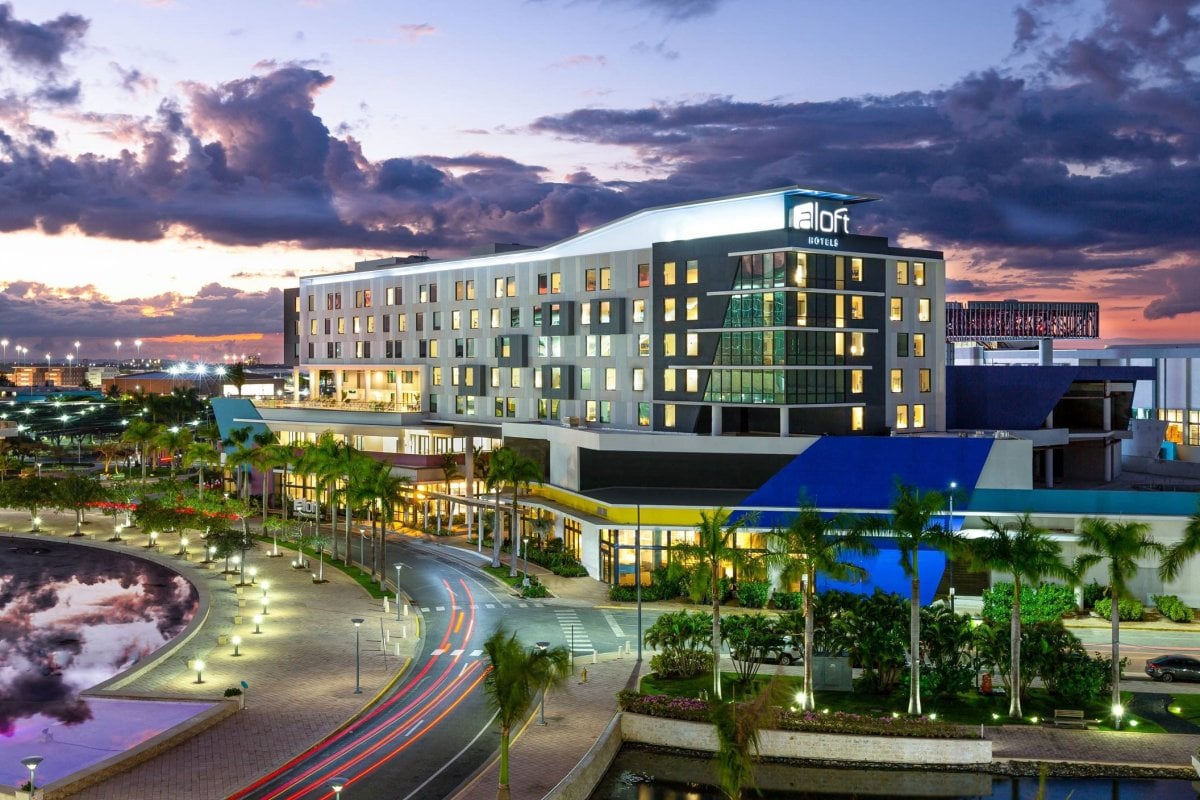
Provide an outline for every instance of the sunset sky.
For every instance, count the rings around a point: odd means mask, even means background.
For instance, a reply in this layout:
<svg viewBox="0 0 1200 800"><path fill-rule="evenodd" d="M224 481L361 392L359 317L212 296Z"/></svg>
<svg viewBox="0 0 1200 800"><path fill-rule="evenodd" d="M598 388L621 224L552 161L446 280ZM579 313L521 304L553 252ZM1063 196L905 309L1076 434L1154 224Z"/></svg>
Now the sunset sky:
<svg viewBox="0 0 1200 800"><path fill-rule="evenodd" d="M1105 341L1200 341L1200 0L1077 0L874 2L863 0L443 0L437 3L327 0L15 0L0 4L0 333L37 362L78 350L84 359L133 355L132 340L142 339L141 355L194 360L260 352L266 362L281 358L282 291L303 274L347 269L355 260L427 250L434 257L453 257L489 240L545 244L644 207L795 184L880 196L855 219L860 231L947 253L950 299L1099 300Z"/></svg>

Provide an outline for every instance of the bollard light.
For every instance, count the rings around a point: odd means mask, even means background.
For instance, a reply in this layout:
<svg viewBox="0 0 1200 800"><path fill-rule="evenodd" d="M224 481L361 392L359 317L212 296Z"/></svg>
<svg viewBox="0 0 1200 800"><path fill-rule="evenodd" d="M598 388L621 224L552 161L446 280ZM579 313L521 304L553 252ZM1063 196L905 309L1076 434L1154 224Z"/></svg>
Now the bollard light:
<svg viewBox="0 0 1200 800"><path fill-rule="evenodd" d="M1119 730L1121 726L1122 719L1126 710L1123 705L1119 703L1112 705L1111 709L1115 722L1115 728Z"/></svg>
<svg viewBox="0 0 1200 800"><path fill-rule="evenodd" d="M214 545L207 547L207 561L211 561L215 560L215 557L217 549L218 548Z"/></svg>
<svg viewBox="0 0 1200 800"><path fill-rule="evenodd" d="M258 571L258 567L250 567L247 571L250 577L252 585L256 583Z"/></svg>
<svg viewBox="0 0 1200 800"><path fill-rule="evenodd" d="M270 587L270 583L268 580L264 580L261 585L262 591L262 595L266 598L268 590Z"/></svg>
<svg viewBox="0 0 1200 800"><path fill-rule="evenodd" d="M195 683L198 684L203 684L202 671L205 666L205 662L197 658L193 663L197 675Z"/></svg>
<svg viewBox="0 0 1200 800"><path fill-rule="evenodd" d="M234 635L231 640L234 649L233 654L234 657L240 657L240 645L242 641L241 637L237 635Z"/></svg>
<svg viewBox="0 0 1200 800"><path fill-rule="evenodd" d="M269 614L268 610L268 606L270 598L264 593L261 599L262 615L265 616Z"/></svg>
<svg viewBox="0 0 1200 800"><path fill-rule="evenodd" d="M187 549L188 547L189 541L187 537L181 537L180 542L180 554L186 558L188 553Z"/></svg>
<svg viewBox="0 0 1200 800"><path fill-rule="evenodd" d="M35 516L32 518L33 532L40 532L40 527L42 523L42 518L39 516Z"/></svg>
<svg viewBox="0 0 1200 800"><path fill-rule="evenodd" d="M253 622L255 626L254 634L261 634L261 626L263 619L261 615L255 615L253 618Z"/></svg>

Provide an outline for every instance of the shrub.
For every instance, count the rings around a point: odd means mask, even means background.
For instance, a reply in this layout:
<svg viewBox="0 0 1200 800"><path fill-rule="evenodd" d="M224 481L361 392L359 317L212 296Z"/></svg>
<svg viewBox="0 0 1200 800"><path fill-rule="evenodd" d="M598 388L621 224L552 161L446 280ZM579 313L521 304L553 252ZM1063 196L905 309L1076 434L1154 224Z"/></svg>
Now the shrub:
<svg viewBox="0 0 1200 800"><path fill-rule="evenodd" d="M522 587L521 596L525 598L544 598L549 596L549 592L546 586L538 581L535 576L530 576L530 585Z"/></svg>
<svg viewBox="0 0 1200 800"><path fill-rule="evenodd" d="M1097 581L1093 580L1091 583L1087 584L1083 587L1083 601L1085 609L1092 610L1096 602L1104 597L1106 593L1106 587L1102 585Z"/></svg>
<svg viewBox="0 0 1200 800"><path fill-rule="evenodd" d="M237 687L230 687L225 689L223 695L225 697L234 697L239 696L243 693L241 689Z"/></svg>
<svg viewBox="0 0 1200 800"><path fill-rule="evenodd" d="M776 608L782 611L788 611L801 609L803 605L803 593L798 591L794 592L782 592L776 591L773 596L773 600Z"/></svg>
<svg viewBox="0 0 1200 800"><path fill-rule="evenodd" d="M651 657L650 664L652 671L664 677L692 678L712 671L712 655L711 651L672 650L659 653Z"/></svg>
<svg viewBox="0 0 1200 800"><path fill-rule="evenodd" d="M737 585L737 597L740 604L747 608L764 608L770 597L770 584L765 581L743 581Z"/></svg>
<svg viewBox="0 0 1200 800"><path fill-rule="evenodd" d="M1138 601L1133 599L1121 599L1118 604L1118 615L1120 621L1138 621L1142 619L1145 607ZM1093 612L1100 616L1111 620L1112 608L1111 598L1103 598L1094 604Z"/></svg>
<svg viewBox="0 0 1200 800"><path fill-rule="evenodd" d="M1153 595L1151 599L1160 614L1174 622L1183 623L1189 623L1193 621L1194 617L1193 609L1185 604L1176 595Z"/></svg>
<svg viewBox="0 0 1200 800"><path fill-rule="evenodd" d="M632 690L621 690L617 697L619 706L622 711L664 718L707 723L710 719L711 703L707 700L661 695L644 695Z"/></svg>
<svg viewBox="0 0 1200 800"><path fill-rule="evenodd" d="M1080 648L1064 654L1050 663L1043 675L1046 686L1052 695L1059 697L1072 705L1083 706L1109 695L1111 688L1112 660L1099 654L1090 656Z"/></svg>
<svg viewBox="0 0 1200 800"><path fill-rule="evenodd" d="M609 590L609 596L610 600L618 602L635 602L637 598L636 593L636 587L632 586L612 585ZM644 594L642 599L646 599Z"/></svg>
<svg viewBox="0 0 1200 800"><path fill-rule="evenodd" d="M1070 587L1060 584L1045 584L1035 587L1022 586L1021 599L1021 618L1023 623L1029 623L1047 621L1058 619L1077 610L1074 592ZM981 615L984 619L999 621L1010 620L1012 609L1013 583L1001 582L983 592L983 609Z"/></svg>

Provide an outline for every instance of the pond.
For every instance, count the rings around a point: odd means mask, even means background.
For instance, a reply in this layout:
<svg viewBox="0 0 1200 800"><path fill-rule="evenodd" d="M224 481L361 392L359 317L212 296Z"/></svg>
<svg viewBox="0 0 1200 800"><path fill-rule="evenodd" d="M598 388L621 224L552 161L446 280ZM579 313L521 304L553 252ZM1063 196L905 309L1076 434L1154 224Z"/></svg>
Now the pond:
<svg viewBox="0 0 1200 800"><path fill-rule="evenodd" d="M799 767L769 762L759 766L758 779L762 797L783 800L894 798L915 798L945 800L1032 800L1037 796L1038 780L1031 778L1010 778L967 772L936 772ZM713 787L716 777L712 759L627 746L622 749L591 796L591 800L724 800L724 795ZM1151 780L1049 779L1046 800L1194 800L1198 795L1190 781Z"/></svg>
<svg viewBox="0 0 1200 800"><path fill-rule="evenodd" d="M52 781L134 746L211 706L203 702L173 702L89 697L83 692L136 665L186 629L198 609L198 595L193 585L165 566L119 553L86 546L19 537L0 537L0 784L12 784L18 777L11 768L27 755L46 757L38 772L39 783Z"/></svg>

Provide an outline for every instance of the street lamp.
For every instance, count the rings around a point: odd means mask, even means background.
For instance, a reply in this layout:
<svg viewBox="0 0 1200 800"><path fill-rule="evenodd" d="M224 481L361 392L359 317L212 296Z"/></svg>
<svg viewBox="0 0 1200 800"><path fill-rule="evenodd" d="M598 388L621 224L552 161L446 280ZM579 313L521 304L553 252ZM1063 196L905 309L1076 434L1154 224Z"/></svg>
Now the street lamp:
<svg viewBox="0 0 1200 800"><path fill-rule="evenodd" d="M539 725L545 725L546 723L544 711L545 711L545 697L548 686L544 685L542 688L542 694L539 713ZM549 641L539 641L535 643L540 653L545 653L549 645Z"/></svg>
<svg viewBox="0 0 1200 800"><path fill-rule="evenodd" d="M120 363L120 348L122 344L120 340L115 340L114 344L116 351L117 359L118 367Z"/></svg>
<svg viewBox="0 0 1200 800"><path fill-rule="evenodd" d="M340 776L336 776L330 779L330 788L334 793L335 799L340 800L341 794L349 780L347 778Z"/></svg>
<svg viewBox="0 0 1200 800"><path fill-rule="evenodd" d="M950 611L953 613L955 609L955 592L954 565L953 554L947 556L949 564L949 603ZM948 532L952 534L954 527L954 495L958 484L954 481L949 482L949 509Z"/></svg>
<svg viewBox="0 0 1200 800"><path fill-rule="evenodd" d="M0 345L3 349L3 361L7 364L7 348L10 342L7 338L3 338L5 339L0 339Z"/></svg>
<svg viewBox="0 0 1200 800"><path fill-rule="evenodd" d="M27 768L30 776L29 781L29 794L32 798L36 789L35 778L35 774L37 767L41 764L44 759L40 756L29 756L21 759L21 764Z"/></svg>
<svg viewBox="0 0 1200 800"><path fill-rule="evenodd" d="M635 550L635 574L637 609L637 662L642 662L643 635L642 596L641 568L642 562L640 553L641 531L640 521L641 513L640 503L635 507L637 508Z"/></svg>
<svg viewBox="0 0 1200 800"><path fill-rule="evenodd" d="M529 561L528 556L528 550L530 538L527 536L522 537L524 554L524 573L522 585L527 588L530 584L528 574L528 565Z"/></svg>
<svg viewBox="0 0 1200 800"><path fill-rule="evenodd" d="M75 356L78 357L81 344L79 340L74 340L73 344L75 351Z"/></svg>
<svg viewBox="0 0 1200 800"><path fill-rule="evenodd" d="M400 588L400 572L403 565L400 561L394 564L396 572L396 610L397 622L401 621L402 614L401 613Z"/></svg>
<svg viewBox="0 0 1200 800"><path fill-rule="evenodd" d="M142 339L135 339L134 343L137 350L137 356L140 363L140 349L143 343Z"/></svg>
<svg viewBox="0 0 1200 800"><path fill-rule="evenodd" d="M365 620L361 618L352 618L351 622L354 624L356 637L356 685L354 693L362 693L360 678L361 674L361 662L359 645L360 643L360 626Z"/></svg>

